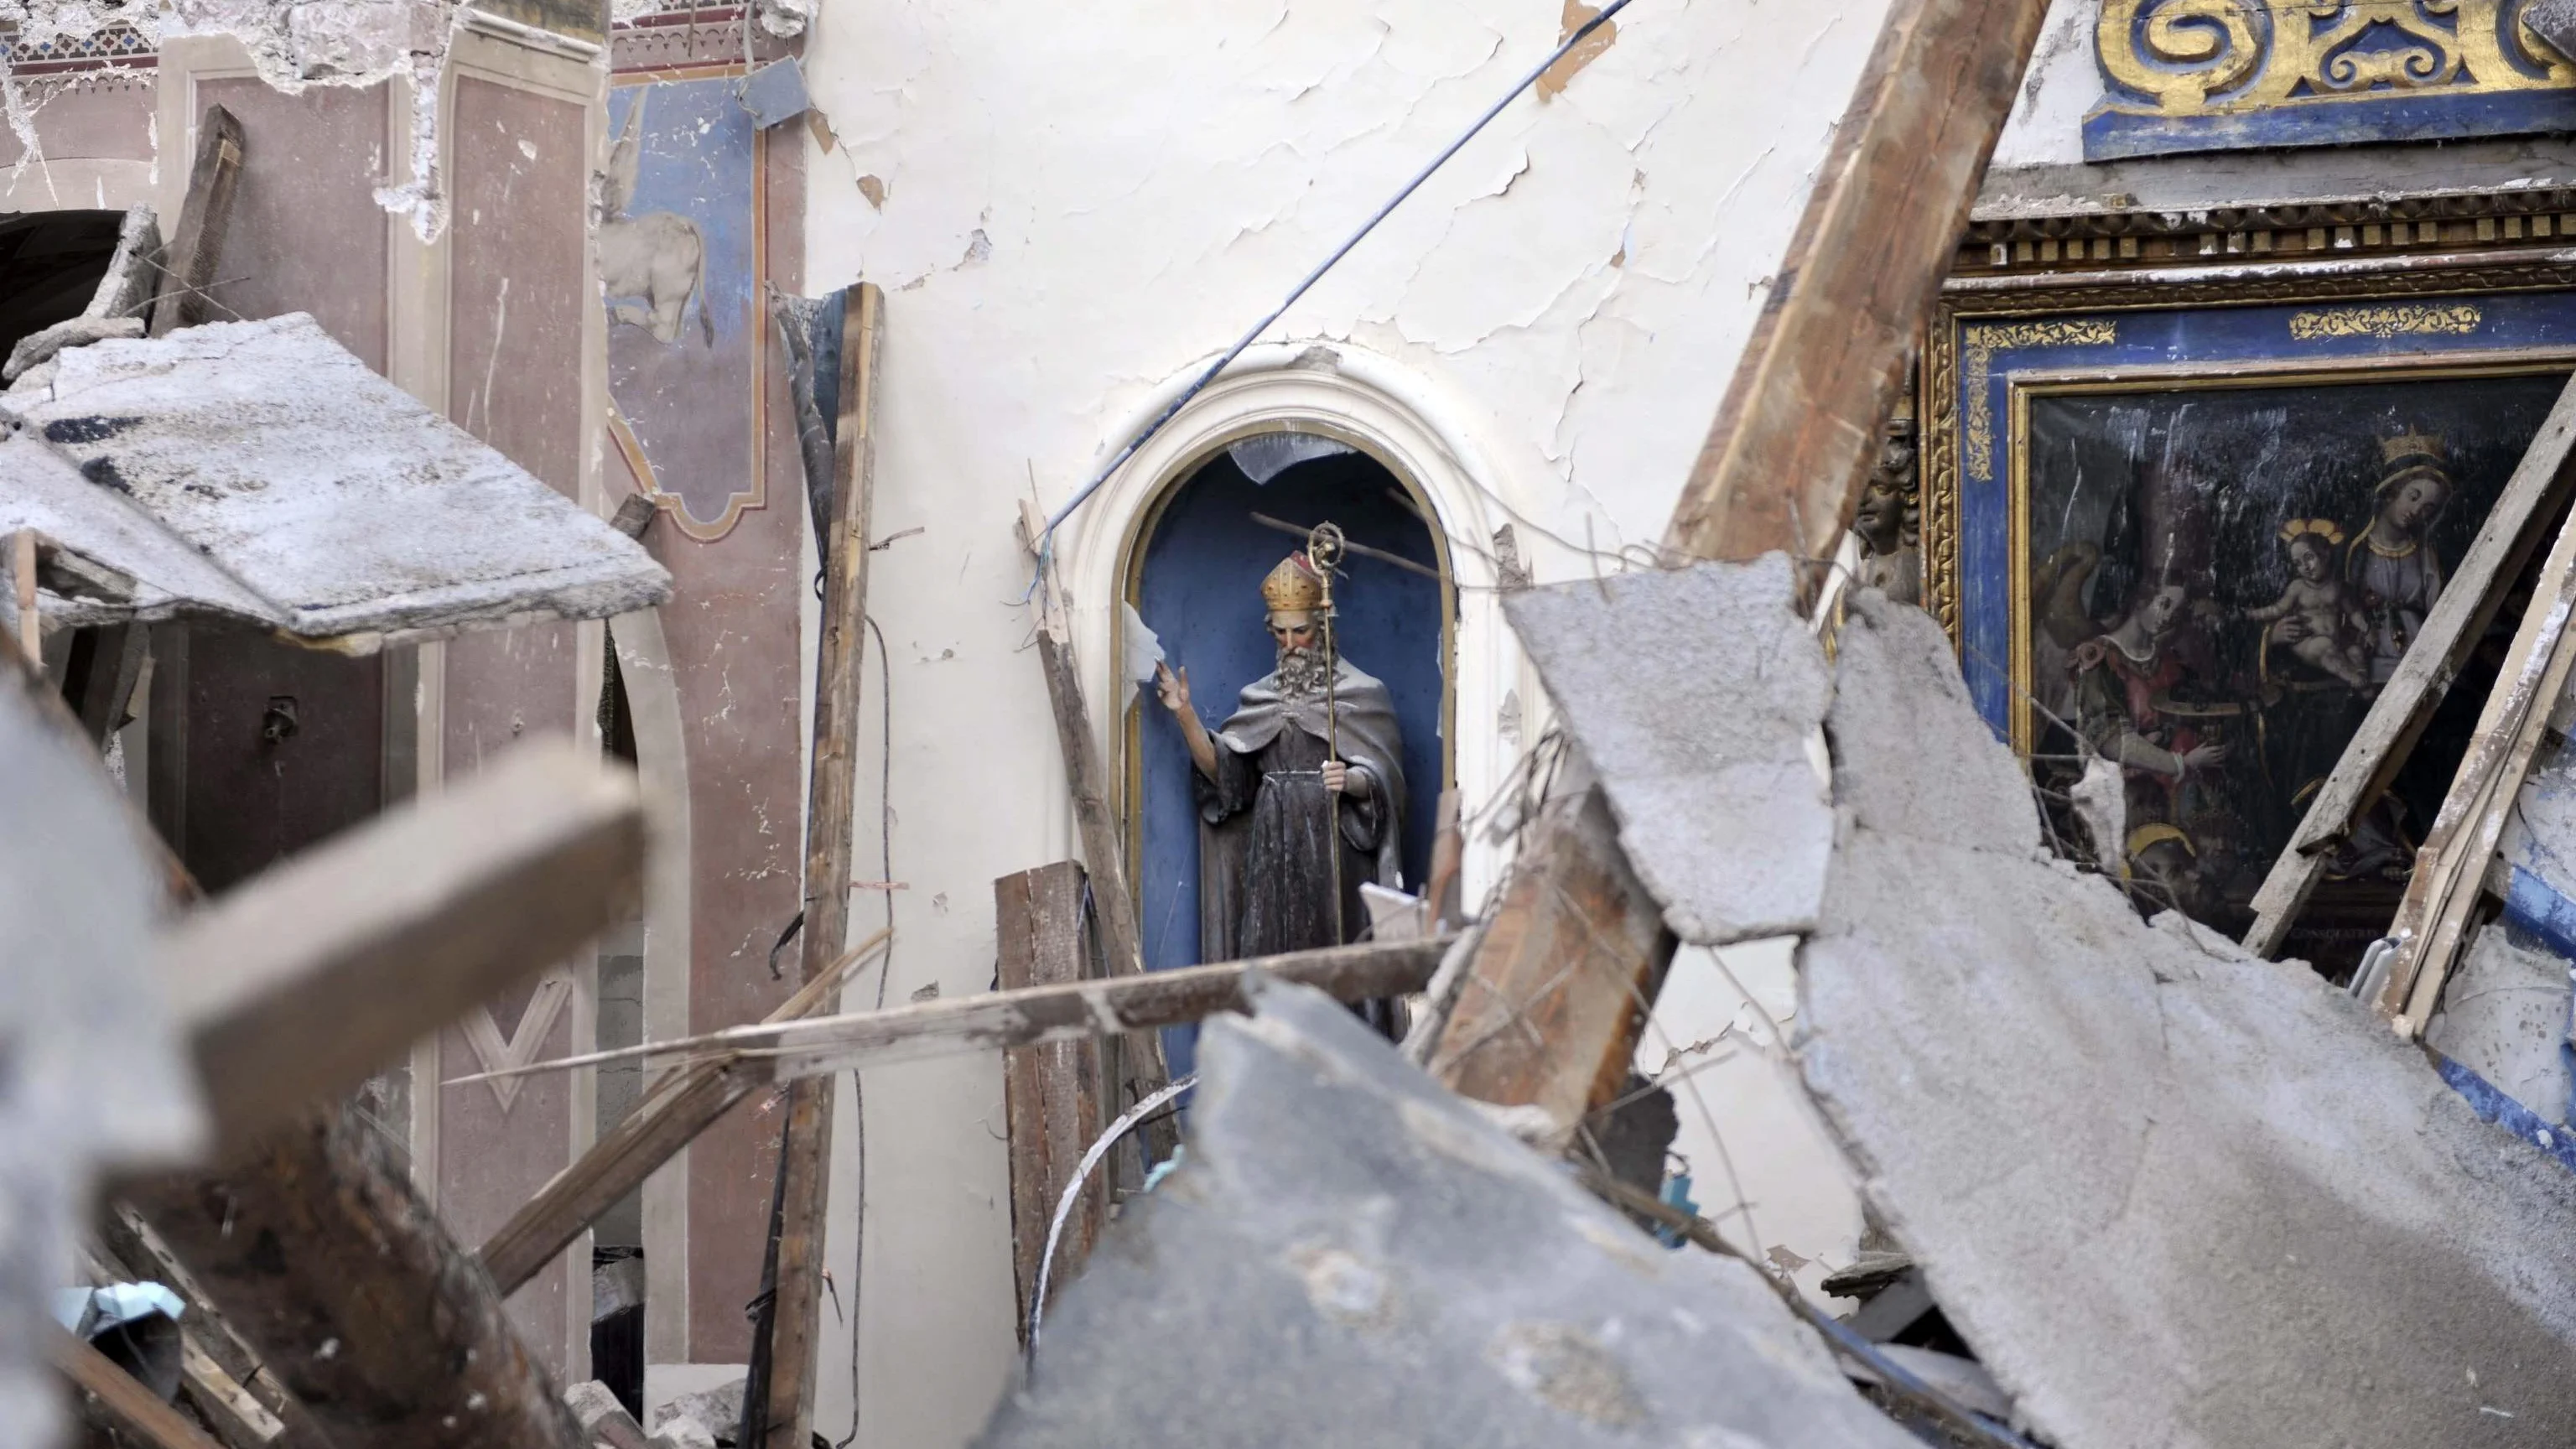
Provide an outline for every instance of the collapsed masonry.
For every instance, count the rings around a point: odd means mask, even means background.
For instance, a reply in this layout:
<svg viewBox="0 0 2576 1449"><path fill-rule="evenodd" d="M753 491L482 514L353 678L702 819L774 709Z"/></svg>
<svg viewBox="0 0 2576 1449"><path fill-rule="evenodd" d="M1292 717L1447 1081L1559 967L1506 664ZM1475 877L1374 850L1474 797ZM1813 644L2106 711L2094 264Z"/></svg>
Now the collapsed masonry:
<svg viewBox="0 0 2576 1449"><path fill-rule="evenodd" d="M1974 713L1943 632L1923 613L1864 594L1850 600L1833 665L1791 606L1789 568L1777 559L1535 591L1511 609L1612 801L1655 804L1619 832L1644 880L1689 882L1666 908L1735 909L1705 855L1747 840L1799 840L1798 819L1822 811L1831 845L1801 957L1806 1079L1868 1175L1869 1193L2030 1433L2062 1447L2319 1442L2560 1444L2576 1426L2576 1248L2559 1229L2576 1203L2566 1165L2486 1123L2429 1063L2301 964L2266 962L2169 914L2148 923L2116 885L2048 855L2021 771ZM1110 1236L1062 1307L1063 1332L986 1434L992 1446L1253 1439L1399 1444L1466 1422L1487 1442L1817 1443L1858 1430L1813 1372L1823 1350L1742 1267L1672 1264L1544 1157L1518 1144L1316 1002L1261 992L1250 1023L1214 1023L1189 1162ZM1818 723L1831 750L1830 789L1803 755ZM1679 831L1660 812L1680 800L1706 807ZM1572 661L1633 676L1563 681ZM1622 646L1649 637L1669 647L1648 663Z"/></svg>

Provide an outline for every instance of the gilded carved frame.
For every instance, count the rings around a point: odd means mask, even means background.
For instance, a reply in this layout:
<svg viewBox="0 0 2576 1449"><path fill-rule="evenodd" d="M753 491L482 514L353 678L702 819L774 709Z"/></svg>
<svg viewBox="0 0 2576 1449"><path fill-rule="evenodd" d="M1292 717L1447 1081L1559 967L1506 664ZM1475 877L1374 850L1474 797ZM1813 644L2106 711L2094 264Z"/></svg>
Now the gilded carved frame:
<svg viewBox="0 0 2576 1449"><path fill-rule="evenodd" d="M1920 352L1923 604L1943 625L1968 666L1969 634L1962 576L1962 482L1972 470L1985 486L2010 487L2016 515L2027 497L2027 477L2011 477L2021 461L2012 431L2031 387L2198 386L2349 376L2355 368L2527 370L2576 358L2576 340L2565 347L2478 351L2450 348L2437 355L2342 359L2312 367L2178 364L2157 369L2024 371L2009 379L2001 412L1962 404L1963 382L1982 381L1998 352L2040 344L2083 345L2102 342L2121 314L2290 306L2315 308L2295 316L2318 342L2355 335L2433 338L2458 337L2471 297L2576 290L2576 252L2511 245L2405 258L2349 258L2249 266L2234 257L2207 265L1955 279L1944 288ZM2029 560L2007 553L2010 660L1995 659L2016 696L2008 717L2019 721L2029 682ZM2029 730L2009 729L2017 750L2028 752ZM2015 528L2007 550L2019 548L2024 525ZM1995 449L2009 452L1998 476ZM1993 391L1988 383L1973 390L1980 400ZM2122 219L2104 218L2106 232Z"/></svg>

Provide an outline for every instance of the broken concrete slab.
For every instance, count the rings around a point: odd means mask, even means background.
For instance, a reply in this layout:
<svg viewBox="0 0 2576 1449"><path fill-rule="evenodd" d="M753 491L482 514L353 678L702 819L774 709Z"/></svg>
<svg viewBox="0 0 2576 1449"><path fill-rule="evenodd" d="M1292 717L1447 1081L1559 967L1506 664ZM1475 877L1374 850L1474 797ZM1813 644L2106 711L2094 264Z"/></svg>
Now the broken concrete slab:
<svg viewBox="0 0 2576 1449"><path fill-rule="evenodd" d="M1817 918L1834 826L1827 788L1809 754L1809 742L1825 719L1833 685L1821 648L1795 608L1795 583L1787 557L1775 553L1748 564L1704 564L1678 571L1636 573L1515 593L1504 600L1506 614L1599 779L1618 819L1622 846L1677 937L1694 944L1715 945L1810 930Z"/></svg>
<svg viewBox="0 0 2576 1449"><path fill-rule="evenodd" d="M1819 1343L1748 1266L1700 1253L1668 1251L1417 1070L1337 1003L1315 991L1271 983L1255 991L1253 1016L1213 1018L1204 1029L1192 1138L1185 1164L1113 1229L1048 1321L1031 1384L1006 1397L978 1442L990 1449L1112 1444L1148 1449L1260 1444L1549 1446L1634 1445L1896 1449L1913 1441L1858 1397Z"/></svg>
<svg viewBox="0 0 2576 1449"><path fill-rule="evenodd" d="M106 341L58 354L50 383L0 396L0 410L24 436L11 444L54 450L101 494L113 494L232 582L224 592L197 573L164 578L100 555L115 551L80 528L85 518L131 549L133 518L95 507L75 512L56 487L42 510L0 489L0 531L37 526L65 547L138 576L163 596L152 607L46 597L39 605L50 623L94 623L167 616L201 600L211 612L240 614L306 641L356 650L541 618L605 618L667 599L670 577L639 545L366 367L303 313L254 322L210 324L155 339Z"/></svg>
<svg viewBox="0 0 2576 1449"><path fill-rule="evenodd" d="M2038 812L2021 769L2009 752L1992 748L1995 736L1971 704L1952 645L1940 624L1918 607L1893 603L1874 589L1849 594L1837 646L1833 704L1826 726L1834 765L1834 800L1852 811L1857 825L1889 834L1948 841L1971 848L2031 854L2042 842Z"/></svg>
<svg viewBox="0 0 2576 1449"><path fill-rule="evenodd" d="M2060 862L1857 822L1837 851L1826 923L1804 947L1801 1055L1808 1083L1864 1169L1870 1194L1925 1270L1941 1306L2039 1435L2067 1449L2260 1444L2544 1445L2576 1435L2576 1236L2576 1179L2542 1153L2479 1121L2423 1059L2301 964L2264 962L2171 914L2148 926L2113 884ZM1914 762L1917 780L2003 779L1993 764L1960 756L2005 747L1973 736L1965 696L1940 690L1908 717L1847 720L1835 747L1858 763L1928 739L1951 742ZM1841 657L1842 688L1861 695L1885 662L1866 649ZM1880 820L1925 818L1900 800Z"/></svg>
<svg viewBox="0 0 2576 1449"><path fill-rule="evenodd" d="M145 329L141 318L96 316L84 314L52 325L20 339L0 369L0 380L15 380L37 364L50 360L66 348L83 346L113 338L133 338L142 336Z"/></svg>

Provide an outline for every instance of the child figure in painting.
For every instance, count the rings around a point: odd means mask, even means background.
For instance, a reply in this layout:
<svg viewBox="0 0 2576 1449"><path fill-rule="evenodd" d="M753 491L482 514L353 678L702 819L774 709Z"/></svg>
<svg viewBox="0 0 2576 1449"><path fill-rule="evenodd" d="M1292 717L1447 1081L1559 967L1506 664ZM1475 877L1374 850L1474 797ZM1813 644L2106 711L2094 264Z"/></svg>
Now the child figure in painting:
<svg viewBox="0 0 2576 1449"><path fill-rule="evenodd" d="M2296 658L2360 690L2370 683L2359 635L2364 622L2349 589L2334 576L2333 553L2344 542L2340 528L2325 519L2292 519L2280 530L2294 575L2274 604L2248 609L2243 617L2268 626L2267 642L2287 647Z"/></svg>

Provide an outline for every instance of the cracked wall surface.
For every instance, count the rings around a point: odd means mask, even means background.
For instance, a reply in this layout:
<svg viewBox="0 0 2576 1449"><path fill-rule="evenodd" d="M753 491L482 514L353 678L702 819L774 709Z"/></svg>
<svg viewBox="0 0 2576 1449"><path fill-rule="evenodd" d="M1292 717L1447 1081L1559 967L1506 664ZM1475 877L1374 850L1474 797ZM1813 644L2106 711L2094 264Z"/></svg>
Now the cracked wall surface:
<svg viewBox="0 0 2576 1449"><path fill-rule="evenodd" d="M887 635L896 754L890 800L899 941L888 997L986 990L992 977L991 880L1076 853L1048 702L1027 646L1024 563L1009 530L1023 496L1056 506L1114 449L1118 423L1230 342L1567 33L1565 0L1386 0L1333 6L1254 0L1143 15L1006 0L974 8L892 3L824 9L807 54L809 84L836 150L807 149L809 293L864 276L888 291L874 530L890 543L873 561L872 610ZM1515 104L1288 314L1268 341L1327 344L1383 359L1462 448L1488 517L1452 545L1473 554L1512 521L1518 558L1539 581L1580 577L1620 567L1619 549L1659 539L1886 8L1882 0L1637 0L1558 92ZM859 1293L863 1443L963 1443L1012 1368L1009 1218L1000 1074L989 1058L871 1073L866 1090L868 1276ZM1775 1230L1803 1258L1845 1250L1857 1209L1815 1154L1793 1154L1796 1182L1747 1184L1773 1203L1810 1203L1831 1228ZM1505 760L1547 727L1490 610L1459 627L1461 666L1506 671L1514 742L1475 747ZM1746 1112L1754 1141L1815 1137L1787 1091L1724 1069L1701 1078L1712 1113ZM849 1340L828 1312L819 1424L836 1440L850 1428ZM1741 1003L1721 987L1665 1026L1682 1043L1721 1037ZM836 1164L833 1263L847 1264L858 1188L846 1125ZM873 741L863 747L860 858L872 859L878 806ZM1459 728L1498 738L1504 714L1488 709ZM1500 780L1461 777L1474 804Z"/></svg>
<svg viewBox="0 0 2576 1449"><path fill-rule="evenodd" d="M14 53L30 56L46 47L76 48L124 30L139 38L141 59L171 40L230 36L243 44L255 74L276 90L294 95L316 85L370 89L398 77L433 95L463 12L456 0L69 0L0 0L0 24L14 28ZM61 127L45 124L44 111L69 99L78 113L77 98L100 88L96 77L68 87L60 80L23 79L11 68L0 70L0 115L8 129L5 184L13 202L48 207L85 204L61 199L62 188L50 174L53 149L68 144L77 163L101 148L97 123L75 113ZM440 180L436 107L414 107L414 127L376 194L377 204L409 221L424 243L435 239L446 226L447 204ZM107 181L76 165L75 187L96 190L104 207ZM103 155L132 161L130 139L123 148L107 142ZM169 159L184 173L188 158L180 137ZM43 184L41 194L27 183L31 170Z"/></svg>

